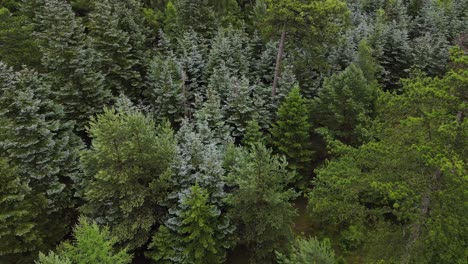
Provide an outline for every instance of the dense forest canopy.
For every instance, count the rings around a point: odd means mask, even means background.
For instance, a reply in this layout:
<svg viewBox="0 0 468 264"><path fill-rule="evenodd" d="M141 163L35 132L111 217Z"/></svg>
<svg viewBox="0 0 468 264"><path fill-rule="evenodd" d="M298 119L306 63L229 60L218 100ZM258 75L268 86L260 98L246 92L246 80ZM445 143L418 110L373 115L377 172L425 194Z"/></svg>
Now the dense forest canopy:
<svg viewBox="0 0 468 264"><path fill-rule="evenodd" d="M177 263L182 264L248 263L309 264L367 263L371 264L468 263L467 171L468 139L468 0L0 0L0 263L75 264Z"/></svg>

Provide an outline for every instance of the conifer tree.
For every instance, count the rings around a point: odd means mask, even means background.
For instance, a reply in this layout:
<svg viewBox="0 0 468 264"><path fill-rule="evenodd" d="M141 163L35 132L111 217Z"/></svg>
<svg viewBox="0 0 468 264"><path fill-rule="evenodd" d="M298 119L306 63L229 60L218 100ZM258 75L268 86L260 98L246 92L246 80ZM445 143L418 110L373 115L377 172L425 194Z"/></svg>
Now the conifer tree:
<svg viewBox="0 0 468 264"><path fill-rule="evenodd" d="M165 183L170 175L170 169L175 153L175 143L172 131L168 123L160 124L156 130L154 122L137 110L122 106L118 110L108 109L92 121L88 130L92 138L92 148L82 152L81 158L85 176L81 185L85 203L81 209L84 214L93 218L100 224L108 225L112 234L116 237L119 244L127 245L129 249L135 249L146 243L149 239L151 230L157 221L158 203L165 198Z"/></svg>
<svg viewBox="0 0 468 264"><path fill-rule="evenodd" d="M40 65L40 60L41 54L32 36L33 26L30 20L25 15L12 12L12 11L7 8L0 4L0 41L2 44L2 48L0 51L0 57L3 62L17 69L24 65L33 68Z"/></svg>
<svg viewBox="0 0 468 264"><path fill-rule="evenodd" d="M244 31L230 27L226 28L220 28L211 43L211 49L208 58L206 69L207 76L211 76L215 68L223 62L224 62L231 75L240 75L249 76L250 62L252 47L247 35Z"/></svg>
<svg viewBox="0 0 468 264"><path fill-rule="evenodd" d="M148 68L148 73L145 90L145 95L147 102L153 109L156 120L160 121L169 120L173 125L181 122L188 109L186 109L186 102L184 89L184 85L182 77L183 73L179 64L173 56L170 55L164 59L157 57L153 59Z"/></svg>
<svg viewBox="0 0 468 264"><path fill-rule="evenodd" d="M290 254L286 256L280 253L277 253L278 258L280 264L308 264L312 263L329 264L336 264L337 262L333 249L331 248L331 244L329 240L319 241L316 237L308 239L302 238L298 238L294 243Z"/></svg>
<svg viewBox="0 0 468 264"><path fill-rule="evenodd" d="M181 203L182 210L180 214L182 225L178 233L182 235L184 263L192 263L196 264L209 263L218 263L225 258L225 250L223 247L224 241L216 241L218 223L217 219L221 213L217 207L209 203L209 193L198 185L196 185L190 188L190 192L184 198Z"/></svg>
<svg viewBox="0 0 468 264"><path fill-rule="evenodd" d="M242 142L245 146L249 146L254 145L259 143L266 144L265 139L258 122L255 119L248 122L245 134L242 140Z"/></svg>
<svg viewBox="0 0 468 264"><path fill-rule="evenodd" d="M170 229L165 226L166 225L161 225L156 233L153 235L152 240L148 247L148 250L145 254L147 258L149 258L157 263L166 264L171 264L176 263L180 260L180 255L178 250L180 249L179 243L177 235L173 234Z"/></svg>
<svg viewBox="0 0 468 264"><path fill-rule="evenodd" d="M175 0L173 1L176 11L177 9L177 15L178 21L182 28L193 28L196 32L204 35L208 37L213 35L213 34L216 29L216 22L215 13L211 4L209 0Z"/></svg>
<svg viewBox="0 0 468 264"><path fill-rule="evenodd" d="M233 74L227 66L225 62L221 61L219 65L213 69L213 74L209 77L208 82L208 89L216 91L220 97L223 104L227 100L229 92L231 91L231 84L232 86L231 79L233 78ZM202 97L206 97L206 95L202 93Z"/></svg>
<svg viewBox="0 0 468 264"><path fill-rule="evenodd" d="M117 250L114 248L117 244L117 240L111 236L109 229L107 227L101 228L95 223L85 218L81 217L78 224L75 226L73 234L73 241L66 241L58 247L57 253L51 252L46 256L41 254L37 263L38 264L61 264L62 262L67 263L92 263L115 264L127 264L131 263L131 255L127 254L126 249L121 250Z"/></svg>
<svg viewBox="0 0 468 264"><path fill-rule="evenodd" d="M81 142L72 132L72 124L68 122L63 122L63 109L50 100L50 88L42 82L37 73L29 70L14 73L12 69L0 62L0 118L2 125L0 132L0 149L3 156L8 159L11 166L16 167L20 180L30 188L34 203L31 214L35 216L35 226L30 226L38 234L27 239L20 239L13 243L20 243L19 247L23 247L22 253L25 258L38 250L46 249L61 239L68 231L70 222L73 191L73 180L79 178L80 173L78 167L78 151L81 146ZM11 250L15 251L13 245Z"/></svg>
<svg viewBox="0 0 468 264"><path fill-rule="evenodd" d="M226 103L223 107L226 117L226 123L229 124L232 129L232 133L233 137L238 138L242 137L245 132L247 126L247 122L252 119L253 111L252 104L253 104L251 96L251 89L249 81L246 77L242 76L239 80L235 77L231 78L231 86L229 92L227 96Z"/></svg>
<svg viewBox="0 0 468 264"><path fill-rule="evenodd" d="M225 120L225 116L221 108L221 104L220 99L216 92L212 90L208 90L208 96L207 101L203 104L202 108L195 113L196 124L196 128L199 134L203 137L203 141L205 144L212 143L218 145L223 145L228 141L231 136L231 128L226 124Z"/></svg>
<svg viewBox="0 0 468 264"><path fill-rule="evenodd" d="M105 0L96 2L93 11L89 15L89 33L91 45L102 57L99 69L106 75L105 83L106 89L111 89L115 97L123 92L126 96L135 101L141 96L145 72L145 65L148 61L145 46L147 42L147 30L144 24L143 18L140 12L140 5L134 0L116 1L118 0Z"/></svg>
<svg viewBox="0 0 468 264"><path fill-rule="evenodd" d="M96 51L88 47L85 38L84 28L79 19L75 15L71 7L67 2L56 0L45 0L35 11L36 30L35 35L37 37L40 49L43 54L42 59L42 65L47 71L47 79L50 83L54 92L53 97L56 102L64 106L65 115L68 120L77 120L76 130L83 131L86 123L88 122L90 117L101 111L104 106L110 102L110 91L103 86L104 76L99 69L100 58Z"/></svg>
<svg viewBox="0 0 468 264"><path fill-rule="evenodd" d="M289 202L296 196L292 189L288 189L287 185L293 181L295 175L287 170L287 163L285 159L274 155L262 144L253 145L249 150L242 150L234 163L228 176L229 185L234 188L232 192L227 199L228 203L231 207L230 214L236 226L236 233L241 244L247 245L252 253L252 263L268 263L272 260L274 251L283 249L284 245L292 238L292 226L295 210Z"/></svg>
<svg viewBox="0 0 468 264"><path fill-rule="evenodd" d="M308 102L300 93L300 89L296 86L285 99L285 100L278 110L278 119L271 129L273 143L281 154L285 155L289 163L289 167L302 173L305 173L312 158L310 130L311 126L310 121L310 114L308 106Z"/></svg>
<svg viewBox="0 0 468 264"><path fill-rule="evenodd" d="M324 128L319 132L328 134L334 138L339 140L348 145L356 146L371 138L370 128L371 122L374 112L377 90L375 83L368 82L360 69L354 63L344 71L336 74L326 80L318 96L312 103L312 107L314 115L314 124L315 128Z"/></svg>
<svg viewBox="0 0 468 264"><path fill-rule="evenodd" d="M38 196L34 197L26 180L21 178L16 167L13 167L6 158L1 157L0 160L0 261L4 262L13 261L7 257L16 254L23 254L28 252L40 239L40 230L37 229L35 219L37 216L37 211L33 210L33 206L40 204L42 199ZM0 140L2 140L2 135L0 135Z"/></svg>

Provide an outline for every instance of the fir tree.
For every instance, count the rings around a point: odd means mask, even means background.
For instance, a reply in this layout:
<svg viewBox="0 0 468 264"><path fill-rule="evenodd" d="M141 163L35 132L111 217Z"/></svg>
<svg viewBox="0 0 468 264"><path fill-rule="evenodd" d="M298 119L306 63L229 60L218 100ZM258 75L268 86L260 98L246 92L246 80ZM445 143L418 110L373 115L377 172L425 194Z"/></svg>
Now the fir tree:
<svg viewBox="0 0 468 264"><path fill-rule="evenodd" d="M0 160L0 250L0 260L7 262L12 260L7 257L16 254L21 254L28 253L41 238L40 230L38 230L35 221L38 212L32 208L44 202L42 197L38 196L34 197L26 180L21 178L17 171L17 168L8 163L8 159L1 157Z"/></svg>
<svg viewBox="0 0 468 264"><path fill-rule="evenodd" d="M226 114L226 122L233 129L232 133L233 137L237 138L241 138L245 132L247 126L247 122L252 119L253 111L252 104L253 104L251 96L251 88L249 82L249 80L244 76L239 79L235 77L231 78L231 86L223 109Z"/></svg>
<svg viewBox="0 0 468 264"><path fill-rule="evenodd" d="M73 190L71 182L79 178L78 159L78 151L81 146L81 142L72 132L72 124L63 121L63 111L59 106L50 101L50 88L41 81L37 73L27 70L15 73L13 70L0 62L0 118L3 125L0 132L0 149L5 158L9 159L11 166L15 166L22 183L27 184L35 201L32 214L36 215L35 222L37 235L16 242L24 241L28 246L22 245L23 256L27 256L39 249L46 249L61 239L68 231L70 222Z"/></svg>
<svg viewBox="0 0 468 264"><path fill-rule="evenodd" d="M247 245L252 253L252 263L270 263L274 251L282 249L292 237L292 226L295 210L289 202L296 196L293 190L287 189L287 185L296 177L286 169L287 163L285 159L272 155L272 151L267 149L263 144L253 145L249 150L242 150L232 167L228 176L229 184L234 188L227 200L231 207L230 214L236 226L236 233L241 243Z"/></svg>
<svg viewBox="0 0 468 264"><path fill-rule="evenodd" d="M54 92L53 97L56 102L64 106L65 115L68 120L77 120L76 130L83 131L90 117L100 112L103 107L110 102L110 91L103 86L104 76L99 70L100 56L93 50L86 46L84 29L80 20L76 18L71 7L68 3L57 0L47 0L35 10L36 30L35 34L37 37L42 54L43 52L42 63L43 67L47 70L46 78L51 85Z"/></svg>
<svg viewBox="0 0 468 264"><path fill-rule="evenodd" d="M98 223L108 225L112 233L120 244L126 245L131 249L137 248L148 242L150 235L150 231L157 221L158 203L165 199L165 183L170 175L170 168L175 152L175 143L172 130L167 123L160 125L157 130L154 122L139 111L122 106L118 110L108 109L92 121L88 130L93 140L91 149L82 152L81 158L85 176L81 185L85 203L81 208L82 212L96 220Z"/></svg>
<svg viewBox="0 0 468 264"><path fill-rule="evenodd" d="M271 133L273 137L273 143L277 148L280 153L285 155L289 163L289 167L302 173L305 173L312 158L310 130L311 126L310 121L310 114L308 106L308 102L300 93L300 89L297 87L292 90L278 110L278 119L271 129Z"/></svg>
<svg viewBox="0 0 468 264"><path fill-rule="evenodd" d="M172 124L176 124L182 121L186 112L188 111L185 104L186 101L185 96L184 85L182 77L183 73L179 64L173 56L168 56L165 60L158 57L153 59L149 66L146 87L145 96L148 103L153 109L155 117L158 121L169 120Z"/></svg>
<svg viewBox="0 0 468 264"><path fill-rule="evenodd" d="M209 193L198 185L192 186L187 196L182 200L181 205L183 209L180 214L182 225L178 233L182 236L182 241L184 249L182 253L184 256L184 263L192 263L196 264L209 263L219 263L225 256L225 250L223 247L224 241L216 241L218 223L217 219L221 213L217 207L209 203Z"/></svg>
<svg viewBox="0 0 468 264"><path fill-rule="evenodd" d="M265 138L258 123L255 119L248 122L245 134L242 140L242 142L245 146L249 146L254 145L260 143L265 144Z"/></svg>
<svg viewBox="0 0 468 264"><path fill-rule="evenodd" d="M216 92L217 91L209 90L208 95L207 101L203 104L202 108L195 113L196 124L196 128L199 133L203 138L203 142L206 144L211 143L218 145L223 145L228 141L231 136L231 129L225 122L225 117L224 113L221 108L221 104L220 99Z"/></svg>
<svg viewBox="0 0 468 264"><path fill-rule="evenodd" d="M131 99L136 101L142 92L143 83L147 58L145 51L147 29L144 24L143 18L140 13L140 5L134 0L116 1L118 0L106 0L95 2L94 10L89 15L89 33L91 45L102 57L99 67L106 77L105 82L106 88L111 90L115 96L123 93Z"/></svg>
<svg viewBox="0 0 468 264"><path fill-rule="evenodd" d="M157 263L166 264L170 264L177 263L180 257L179 251L180 247L177 235L173 234L170 229L163 225L161 225L156 233L153 235L152 240L148 247L149 250L145 253L146 257L149 258Z"/></svg>

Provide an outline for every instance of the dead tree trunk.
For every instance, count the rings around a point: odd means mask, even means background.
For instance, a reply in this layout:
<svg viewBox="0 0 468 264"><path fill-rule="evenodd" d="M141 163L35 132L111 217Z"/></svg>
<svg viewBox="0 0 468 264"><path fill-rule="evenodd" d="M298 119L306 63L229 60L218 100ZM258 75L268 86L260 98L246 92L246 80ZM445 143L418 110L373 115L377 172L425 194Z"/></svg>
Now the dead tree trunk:
<svg viewBox="0 0 468 264"><path fill-rule="evenodd" d="M280 69L282 57L283 57L284 49L286 34L286 29L287 28L283 27L280 40L278 52L276 62L274 77L272 89L272 98L274 101L277 94L278 85L280 73Z"/></svg>

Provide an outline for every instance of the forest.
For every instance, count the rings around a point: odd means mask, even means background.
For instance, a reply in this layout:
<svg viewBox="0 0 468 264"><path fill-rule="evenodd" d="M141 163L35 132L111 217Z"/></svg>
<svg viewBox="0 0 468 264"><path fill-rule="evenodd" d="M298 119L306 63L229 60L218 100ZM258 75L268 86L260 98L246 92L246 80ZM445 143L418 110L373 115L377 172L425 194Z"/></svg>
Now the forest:
<svg viewBox="0 0 468 264"><path fill-rule="evenodd" d="M468 264L468 23L468 0L0 0L0 264L220 264Z"/></svg>

